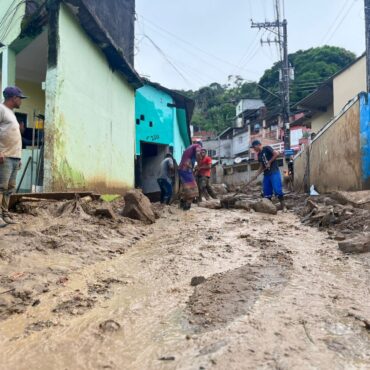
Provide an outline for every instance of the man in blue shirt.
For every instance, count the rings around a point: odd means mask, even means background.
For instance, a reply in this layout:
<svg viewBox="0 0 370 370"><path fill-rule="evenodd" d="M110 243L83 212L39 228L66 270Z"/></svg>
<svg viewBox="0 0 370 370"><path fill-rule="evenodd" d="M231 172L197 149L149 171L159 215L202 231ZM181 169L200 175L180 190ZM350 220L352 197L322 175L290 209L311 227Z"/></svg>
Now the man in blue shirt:
<svg viewBox="0 0 370 370"><path fill-rule="evenodd" d="M282 183L281 176L278 165L277 159L280 153L269 146L263 146L259 140L253 140L251 147L255 150L258 155L258 162L260 163L260 167L252 181L258 178L258 177L262 172L264 173L263 186L263 196L271 200L274 193L278 198L282 207L282 211L286 212L286 208L284 200L284 194L282 188Z"/></svg>

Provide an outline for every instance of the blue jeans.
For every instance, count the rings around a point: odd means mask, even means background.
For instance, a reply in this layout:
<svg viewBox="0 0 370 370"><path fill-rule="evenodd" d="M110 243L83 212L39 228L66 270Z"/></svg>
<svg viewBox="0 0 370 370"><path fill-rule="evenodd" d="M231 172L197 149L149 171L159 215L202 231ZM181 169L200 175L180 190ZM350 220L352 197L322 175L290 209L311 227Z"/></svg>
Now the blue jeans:
<svg viewBox="0 0 370 370"><path fill-rule="evenodd" d="M172 185L169 181L165 179L159 178L157 181L161 191L161 195L160 200L162 204L164 203L169 204L172 198L172 196L173 190Z"/></svg>
<svg viewBox="0 0 370 370"><path fill-rule="evenodd" d="M282 188L282 184L281 175L279 171L277 171L268 175L264 175L263 184L263 194L265 198L270 198L270 200L274 193L279 199L283 199L284 195Z"/></svg>
<svg viewBox="0 0 370 370"><path fill-rule="evenodd" d="M10 195L13 193L16 187L16 179L17 173L20 167L20 159L14 158L4 158L4 162L0 164L0 216L8 212Z"/></svg>

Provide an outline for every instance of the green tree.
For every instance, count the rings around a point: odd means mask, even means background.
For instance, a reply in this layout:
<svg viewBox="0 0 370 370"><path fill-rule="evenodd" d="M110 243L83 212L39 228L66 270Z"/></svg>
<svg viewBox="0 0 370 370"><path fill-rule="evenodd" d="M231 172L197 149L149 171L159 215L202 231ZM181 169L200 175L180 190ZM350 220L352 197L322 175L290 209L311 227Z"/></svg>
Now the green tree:
<svg viewBox="0 0 370 370"><path fill-rule="evenodd" d="M356 56L351 52L342 48L331 46L322 46L324 47L311 48L307 50L300 50L295 53L289 55L289 60L294 69L295 78L291 86L291 93L290 97L292 106L313 91L323 82L331 76L336 73L355 60ZM259 82L262 86L275 93L279 93L279 78L280 62L274 64L272 68L266 70ZM261 94L262 98L267 102L267 105L270 110L279 103L277 99L272 99L270 94L262 89Z"/></svg>
<svg viewBox="0 0 370 370"><path fill-rule="evenodd" d="M259 83L246 81L240 75L230 75L228 78L228 83L224 85L214 82L195 91L180 91L185 95L195 100L196 105L192 121L195 126L205 130L211 130L219 132L230 126L235 115L235 107L241 98L262 98L271 113L280 111L280 99L265 90L266 89L277 95L279 94L279 75L280 63L275 63L270 69L266 70ZM295 70L295 79L292 84L291 95L291 100L292 104L296 103L310 93L329 77L339 71L353 61L356 57L353 53L342 48L330 46L307 49L295 52L288 57Z"/></svg>

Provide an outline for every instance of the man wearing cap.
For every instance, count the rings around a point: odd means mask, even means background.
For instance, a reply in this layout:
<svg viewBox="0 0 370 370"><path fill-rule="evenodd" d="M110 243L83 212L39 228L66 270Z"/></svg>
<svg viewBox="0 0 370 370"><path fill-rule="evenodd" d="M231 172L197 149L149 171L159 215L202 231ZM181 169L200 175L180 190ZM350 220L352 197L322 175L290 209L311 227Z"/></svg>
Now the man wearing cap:
<svg viewBox="0 0 370 370"><path fill-rule="evenodd" d="M278 198L282 207L282 211L286 212L286 208L284 198L284 194L282 188L282 183L281 176L278 165L277 161L276 161L280 153L269 146L263 146L259 140L252 141L251 147L257 152L258 156L258 160L260 164L260 167L255 176L251 181L256 180L261 173L264 172L263 187L263 196L271 200L274 193Z"/></svg>
<svg viewBox="0 0 370 370"><path fill-rule="evenodd" d="M19 122L18 122L13 110L21 107L22 99L26 98L18 87L13 86L5 88L3 92L4 98L4 102L0 104L0 227L4 227L8 224L13 224L15 223L11 218L8 211L10 194L14 191L16 185L16 177L21 165L21 159L22 141Z"/></svg>

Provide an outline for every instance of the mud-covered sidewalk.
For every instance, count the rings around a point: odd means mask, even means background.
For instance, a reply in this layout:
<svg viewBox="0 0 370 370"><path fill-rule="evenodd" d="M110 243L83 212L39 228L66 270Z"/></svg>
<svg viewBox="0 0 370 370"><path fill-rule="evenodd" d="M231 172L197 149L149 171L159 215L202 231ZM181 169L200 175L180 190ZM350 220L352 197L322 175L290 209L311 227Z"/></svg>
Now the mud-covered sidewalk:
<svg viewBox="0 0 370 370"><path fill-rule="evenodd" d="M36 215L22 214L17 217L21 224L0 230L0 368L9 370L36 369L344 369L370 369L370 254L345 255L338 248L338 244L327 232L303 225L295 213L268 215L237 210L218 210L196 207L185 213L174 206L157 210L161 217L151 226L119 216L112 220L91 216L78 209L61 208L59 203L51 203L39 204Z"/></svg>

